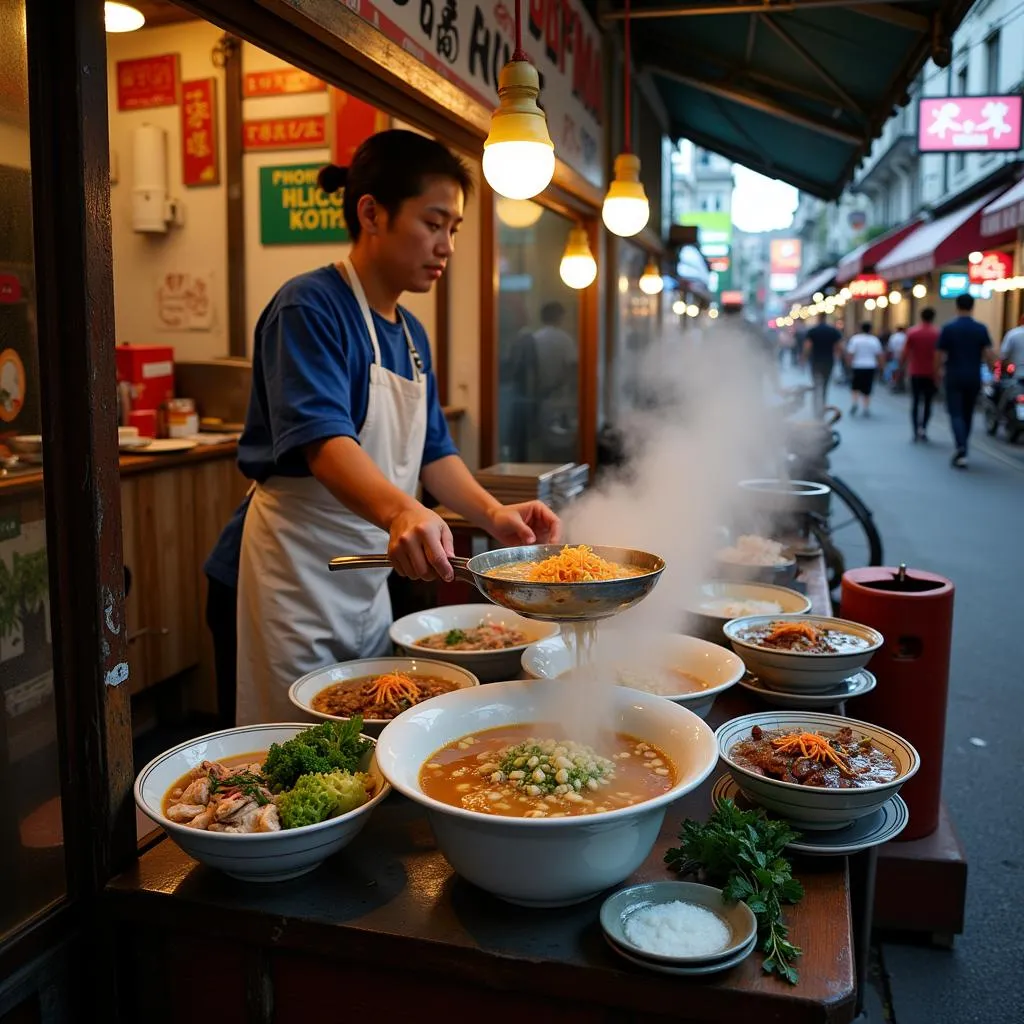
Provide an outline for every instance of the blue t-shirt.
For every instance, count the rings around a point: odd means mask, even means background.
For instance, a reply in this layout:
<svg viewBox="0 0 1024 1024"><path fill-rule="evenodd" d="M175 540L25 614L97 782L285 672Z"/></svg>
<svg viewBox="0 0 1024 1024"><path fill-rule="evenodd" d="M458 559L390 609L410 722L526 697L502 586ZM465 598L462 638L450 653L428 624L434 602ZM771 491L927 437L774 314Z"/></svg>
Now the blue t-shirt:
<svg viewBox="0 0 1024 1024"><path fill-rule="evenodd" d="M981 378L981 366L984 350L991 346L991 339L986 326L968 315L963 315L943 326L937 344L937 349L946 353L945 375L947 380L954 383L967 385L980 384Z"/></svg>
<svg viewBox="0 0 1024 1024"><path fill-rule="evenodd" d="M252 388L245 427L239 442L238 463L244 476L262 483L274 475L295 477L311 475L303 448L314 441L340 436L358 439L368 408L369 368L373 360L372 344L356 297L333 264L292 278L281 288L259 318L255 333ZM440 405L427 335L419 320L402 310L427 380L427 430L422 459L423 466L457 452ZM204 567L207 574L229 585L235 586L246 500L233 515ZM372 310L383 367L412 380L414 369L401 322L391 323Z"/></svg>

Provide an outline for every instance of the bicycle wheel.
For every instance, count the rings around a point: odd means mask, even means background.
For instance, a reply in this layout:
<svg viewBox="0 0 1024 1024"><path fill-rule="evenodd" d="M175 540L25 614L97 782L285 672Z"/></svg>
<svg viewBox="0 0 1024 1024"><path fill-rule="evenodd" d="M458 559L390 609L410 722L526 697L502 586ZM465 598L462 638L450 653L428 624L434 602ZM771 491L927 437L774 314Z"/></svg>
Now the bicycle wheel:
<svg viewBox="0 0 1024 1024"><path fill-rule="evenodd" d="M871 512L862 500L842 479L830 474L820 474L815 481L826 485L832 489L832 499L829 518L829 531L832 544L842 552L846 569L867 566L877 566L883 564L883 544Z"/></svg>

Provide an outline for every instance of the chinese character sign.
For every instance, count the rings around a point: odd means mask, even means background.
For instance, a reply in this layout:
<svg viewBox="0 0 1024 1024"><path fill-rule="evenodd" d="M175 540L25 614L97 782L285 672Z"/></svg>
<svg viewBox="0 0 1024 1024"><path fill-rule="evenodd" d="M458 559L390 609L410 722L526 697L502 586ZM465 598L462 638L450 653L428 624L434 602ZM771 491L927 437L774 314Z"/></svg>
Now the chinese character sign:
<svg viewBox="0 0 1024 1024"><path fill-rule="evenodd" d="M219 165L216 124L216 80L212 78L182 82L182 104L181 108L182 132L183 182L185 186L215 185L219 183Z"/></svg>
<svg viewBox="0 0 1024 1024"><path fill-rule="evenodd" d="M270 70L245 73L243 81L243 96L247 98L278 95L289 95L314 92L323 92L326 88L326 83L305 71L295 68L279 68Z"/></svg>
<svg viewBox="0 0 1024 1024"><path fill-rule="evenodd" d="M286 150L308 148L325 148L327 144L326 116L321 114L248 121L243 122L243 145L245 150Z"/></svg>
<svg viewBox="0 0 1024 1024"><path fill-rule="evenodd" d="M175 105L178 101L178 54L168 54L151 57L117 62L116 71L118 111L128 111Z"/></svg>
<svg viewBox="0 0 1024 1024"><path fill-rule="evenodd" d="M969 262L968 274L970 283L981 283L1002 280L1013 276L1013 258L1011 254L997 250L973 254Z"/></svg>
<svg viewBox="0 0 1024 1024"><path fill-rule="evenodd" d="M888 282L879 275L858 275L847 285L853 299L858 300L869 298L878 298L888 293Z"/></svg>
<svg viewBox="0 0 1024 1024"><path fill-rule="evenodd" d="M919 151L923 152L1016 151L1021 148L1022 132L1022 96L1017 96L927 98L920 100L918 132Z"/></svg>

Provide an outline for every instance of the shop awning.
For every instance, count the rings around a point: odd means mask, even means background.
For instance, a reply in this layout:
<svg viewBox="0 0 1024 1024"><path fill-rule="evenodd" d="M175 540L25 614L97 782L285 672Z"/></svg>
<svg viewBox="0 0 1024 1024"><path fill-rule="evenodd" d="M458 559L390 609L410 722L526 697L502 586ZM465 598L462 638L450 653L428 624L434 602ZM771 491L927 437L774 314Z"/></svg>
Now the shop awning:
<svg viewBox="0 0 1024 1024"><path fill-rule="evenodd" d="M1024 180L1021 180L1013 187L982 210L981 225L981 234L987 238L1005 233L1024 226Z"/></svg>
<svg viewBox="0 0 1024 1024"><path fill-rule="evenodd" d="M814 294L825 289L834 283L837 267L830 267L820 271L804 281L792 291L784 296L784 301L791 303L807 303L812 301Z"/></svg>
<svg viewBox="0 0 1024 1024"><path fill-rule="evenodd" d="M890 281L915 277L952 262L965 260L970 252L984 247L985 242L981 234L981 211L1004 191L1000 188L935 220L921 225L894 248L890 254L876 264L876 271Z"/></svg>
<svg viewBox="0 0 1024 1024"><path fill-rule="evenodd" d="M836 283L843 286L859 275L873 270L879 261L888 255L897 245L920 225L920 221L914 220L902 226L856 248L849 253L840 261L836 274Z"/></svg>
<svg viewBox="0 0 1024 1024"><path fill-rule="evenodd" d="M680 4L637 0L631 11L634 60L639 68L651 74L667 112L672 136L682 138L825 199L837 199L898 103L906 101L907 88L930 55L935 31L950 36L972 4L970 0L922 0L918 2L867 3L837 0L686 0ZM598 3L587 3L597 18L618 24L623 17L623 0L616 0L597 13Z"/></svg>

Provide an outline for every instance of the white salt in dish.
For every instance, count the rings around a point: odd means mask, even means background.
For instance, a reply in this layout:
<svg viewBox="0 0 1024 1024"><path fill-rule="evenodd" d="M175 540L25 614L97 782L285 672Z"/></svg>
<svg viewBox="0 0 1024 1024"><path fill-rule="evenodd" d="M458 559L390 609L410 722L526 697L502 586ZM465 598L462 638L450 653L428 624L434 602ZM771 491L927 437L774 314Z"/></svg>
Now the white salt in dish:
<svg viewBox="0 0 1024 1024"><path fill-rule="evenodd" d="M756 944L757 920L744 902L726 902L720 889L692 882L664 881L636 885L620 890L606 899L600 910L600 924L614 950L655 963L679 967L719 964L751 952ZM693 921L704 922L690 936L692 952L654 952L654 948L666 948L650 937L661 932L661 940L672 941L671 932L682 930L665 922L677 919L680 926ZM702 910L710 914L727 932L725 944L712 951L708 951L716 942L705 933L706 918L692 912ZM669 909L666 918L652 912L676 903L685 904L687 908L683 913Z"/></svg>
<svg viewBox="0 0 1024 1024"><path fill-rule="evenodd" d="M646 953L669 957L709 957L720 953L729 947L732 935L731 930L722 918L707 908L691 902L674 900L667 903L655 904L640 908L624 919L623 930L626 937L634 946Z"/></svg>

